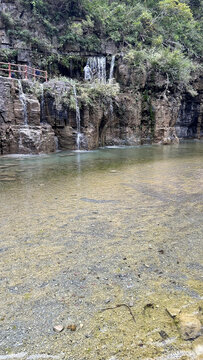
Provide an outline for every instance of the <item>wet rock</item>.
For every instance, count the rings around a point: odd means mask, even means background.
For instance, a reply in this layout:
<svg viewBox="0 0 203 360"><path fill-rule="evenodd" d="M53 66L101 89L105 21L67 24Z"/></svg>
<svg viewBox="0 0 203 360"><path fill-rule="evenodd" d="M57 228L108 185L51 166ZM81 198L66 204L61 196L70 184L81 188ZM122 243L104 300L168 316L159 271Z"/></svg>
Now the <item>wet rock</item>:
<svg viewBox="0 0 203 360"><path fill-rule="evenodd" d="M53 328L54 331L58 333L60 333L64 330L64 326L62 325L55 325Z"/></svg>
<svg viewBox="0 0 203 360"><path fill-rule="evenodd" d="M201 323L200 321L195 315L191 314L182 314L178 316L177 321L177 322L181 337L185 340L190 340L195 339L199 336L201 335Z"/></svg>

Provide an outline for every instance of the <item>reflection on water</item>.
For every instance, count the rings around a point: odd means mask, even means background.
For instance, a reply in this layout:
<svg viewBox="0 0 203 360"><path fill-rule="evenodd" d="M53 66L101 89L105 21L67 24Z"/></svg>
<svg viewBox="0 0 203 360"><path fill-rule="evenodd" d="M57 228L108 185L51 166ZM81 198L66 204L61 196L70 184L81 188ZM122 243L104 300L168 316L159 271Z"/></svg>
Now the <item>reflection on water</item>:
<svg viewBox="0 0 203 360"><path fill-rule="evenodd" d="M77 176L81 172L83 173L108 170L109 168L122 169L130 165L135 166L139 164L145 165L147 163L151 163L159 161L170 160L174 159L175 163L181 158L200 158L203 154L203 145L200 141L195 143L190 142L179 145L167 146L152 146L128 147L111 147L93 151L85 152L63 152L50 155L33 156L25 155L20 155L4 156L0 158L0 164L1 176L7 175L16 176L16 182L31 178L35 182L41 179L48 179L53 180L67 175L70 178Z"/></svg>
<svg viewBox="0 0 203 360"><path fill-rule="evenodd" d="M200 278L202 249L203 171L203 142L187 142L173 146L150 146L123 148L105 148L90 152L61 152L53 155L0 157L1 230L0 257L1 274L0 279L0 318L3 331L0 335L0 354L19 352L38 353L57 355L64 353L67 359L109 359L115 355L117 360L132 359L161 358L164 347L166 354L171 352L171 347L161 343L159 331L163 329L174 342L179 353L187 352L185 344L180 342L176 328L167 317L165 310L168 302L176 307L199 307L202 294ZM76 324L79 330L72 334L66 330L60 336L52 334L55 323ZM120 303L130 304L137 320L135 325L128 311L121 309L100 313L101 309ZM147 318L142 309L148 302L158 306L150 309ZM142 341L146 346L139 346Z"/></svg>

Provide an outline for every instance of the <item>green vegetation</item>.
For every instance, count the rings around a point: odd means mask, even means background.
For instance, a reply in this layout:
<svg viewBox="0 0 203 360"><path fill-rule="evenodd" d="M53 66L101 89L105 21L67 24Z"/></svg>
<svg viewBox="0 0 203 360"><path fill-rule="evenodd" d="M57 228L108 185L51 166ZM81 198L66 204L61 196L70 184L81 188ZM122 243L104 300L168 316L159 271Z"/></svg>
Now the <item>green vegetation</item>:
<svg viewBox="0 0 203 360"><path fill-rule="evenodd" d="M125 57L128 62L132 65L148 72L154 72L164 74L166 75L168 81L173 82L171 83L177 82L183 85L187 85L190 80L191 72L197 69L198 67L190 58L185 56L179 49L163 48L158 48L152 47L147 52L147 49L135 50L133 49L128 52Z"/></svg>
<svg viewBox="0 0 203 360"><path fill-rule="evenodd" d="M73 85L75 85L77 90L77 95L79 102L80 107L82 105L95 106L98 101L105 104L109 104L110 101L116 98L120 91L119 84L103 84L98 82L90 83L84 83L71 79L64 77L57 77L48 83L48 87L44 90L49 92L50 96L53 95L55 83L57 82L62 82L66 84L66 88L57 100L58 104L66 105L71 109L75 111L75 98L73 90ZM33 91L40 96L40 87L35 85ZM58 96L56 92L55 97Z"/></svg>
<svg viewBox="0 0 203 360"><path fill-rule="evenodd" d="M115 98L119 93L120 89L118 84L104 84L95 82L90 85L85 84L81 84L77 89L80 96L81 102L85 104L86 105L93 105L98 102L98 100L102 101L104 103L109 103L110 100Z"/></svg>
<svg viewBox="0 0 203 360"><path fill-rule="evenodd" d="M16 58L17 56L17 50L13 50L5 48L6 49L0 49L0 55L1 61L5 62L9 62ZM3 65L2 66L3 68Z"/></svg>
<svg viewBox="0 0 203 360"><path fill-rule="evenodd" d="M160 46L165 46L179 47L185 51L198 57L202 48L200 12L202 12L202 1L194 0L160 0L162 1L148 0L143 1L135 0L69 0L65 1L43 0L18 0L24 5L31 10L34 16L41 20L46 28L49 35L54 34L60 36L60 45L63 46L66 42L79 43L84 49L91 45L90 42L100 44L102 38L114 40L118 45L129 46L149 46L155 43Z"/></svg>
<svg viewBox="0 0 203 360"><path fill-rule="evenodd" d="M9 35L17 38L31 45L32 50L46 54L47 61L43 60L43 66L56 73L60 67L68 68L70 64L64 55L73 51L87 51L97 53L102 53L102 45L110 41L114 42L119 52L124 52L126 60L135 67L151 71L161 72L172 81L188 84L191 73L196 67L195 63L199 61L202 55L203 43L203 25L201 20L203 13L203 0L123 0L61 0L57 1L53 0L17 0L21 7L32 13L28 30L23 27L20 19L14 21L11 15L4 12L0 15ZM41 34L40 38L32 33L32 22L38 25Z"/></svg>

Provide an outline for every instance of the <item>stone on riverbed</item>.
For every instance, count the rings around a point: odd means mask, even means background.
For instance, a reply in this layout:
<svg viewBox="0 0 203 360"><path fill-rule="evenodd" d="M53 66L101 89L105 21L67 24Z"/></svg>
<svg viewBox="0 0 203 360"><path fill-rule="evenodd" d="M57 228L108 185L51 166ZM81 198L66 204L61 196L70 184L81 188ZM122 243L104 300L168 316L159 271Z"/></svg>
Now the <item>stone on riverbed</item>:
<svg viewBox="0 0 203 360"><path fill-rule="evenodd" d="M171 318L174 318L180 314L180 309L174 308L168 308L170 307L166 308L166 312L168 313Z"/></svg>
<svg viewBox="0 0 203 360"><path fill-rule="evenodd" d="M201 335L201 323L200 321L195 315L191 314L182 314L177 317L178 325L179 330L182 338L185 340L191 340L195 339L199 336Z"/></svg>
<svg viewBox="0 0 203 360"><path fill-rule="evenodd" d="M72 331L76 331L77 328L76 325L68 325L67 328L68 329Z"/></svg>
<svg viewBox="0 0 203 360"><path fill-rule="evenodd" d="M63 331L64 330L64 326L62 325L55 325L53 328L54 331L59 333Z"/></svg>

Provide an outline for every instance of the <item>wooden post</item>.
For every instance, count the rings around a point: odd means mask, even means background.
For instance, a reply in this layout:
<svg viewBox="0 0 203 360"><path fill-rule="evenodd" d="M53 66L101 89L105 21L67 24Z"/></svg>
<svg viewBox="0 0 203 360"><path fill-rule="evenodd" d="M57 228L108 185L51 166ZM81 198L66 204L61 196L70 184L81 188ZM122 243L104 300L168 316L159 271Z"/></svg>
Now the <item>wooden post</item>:
<svg viewBox="0 0 203 360"><path fill-rule="evenodd" d="M45 71L45 79L47 83L48 80L47 71Z"/></svg>
<svg viewBox="0 0 203 360"><path fill-rule="evenodd" d="M11 64L9 62L8 66L9 72L9 78L11 78Z"/></svg>

